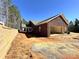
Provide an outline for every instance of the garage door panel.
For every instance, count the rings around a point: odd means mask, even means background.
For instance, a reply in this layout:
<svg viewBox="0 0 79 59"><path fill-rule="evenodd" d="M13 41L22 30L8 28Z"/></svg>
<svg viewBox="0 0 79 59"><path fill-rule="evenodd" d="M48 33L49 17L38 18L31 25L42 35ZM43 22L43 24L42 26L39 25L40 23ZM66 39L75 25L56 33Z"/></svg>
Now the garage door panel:
<svg viewBox="0 0 79 59"><path fill-rule="evenodd" d="M64 31L64 27L60 26L52 26L51 28L51 32L54 33L62 33Z"/></svg>

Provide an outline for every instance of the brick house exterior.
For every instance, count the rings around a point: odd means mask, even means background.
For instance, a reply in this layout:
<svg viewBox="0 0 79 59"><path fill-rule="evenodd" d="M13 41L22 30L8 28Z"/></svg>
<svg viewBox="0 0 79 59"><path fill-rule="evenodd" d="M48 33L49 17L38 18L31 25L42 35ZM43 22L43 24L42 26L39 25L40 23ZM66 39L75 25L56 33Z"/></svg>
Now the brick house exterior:
<svg viewBox="0 0 79 59"><path fill-rule="evenodd" d="M47 19L43 21L38 23L35 27L33 32L38 35L41 36L49 36L50 34L59 33L65 33L67 30L68 26L68 22L66 18L65 18L63 14L58 14L60 15L57 15L53 17Z"/></svg>

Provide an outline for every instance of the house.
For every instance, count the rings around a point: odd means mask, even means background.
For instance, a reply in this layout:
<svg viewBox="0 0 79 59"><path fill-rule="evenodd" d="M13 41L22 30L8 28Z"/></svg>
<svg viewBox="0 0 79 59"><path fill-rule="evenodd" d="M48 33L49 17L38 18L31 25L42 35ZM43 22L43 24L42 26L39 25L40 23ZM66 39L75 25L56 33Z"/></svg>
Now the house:
<svg viewBox="0 0 79 59"><path fill-rule="evenodd" d="M20 25L20 29L19 30L23 32L26 32L26 25L27 23L23 18Z"/></svg>
<svg viewBox="0 0 79 59"><path fill-rule="evenodd" d="M35 26L33 22L31 21L29 21L26 26L27 26L26 29L27 32L29 33L33 33L33 29Z"/></svg>
<svg viewBox="0 0 79 59"><path fill-rule="evenodd" d="M66 18L65 18L63 14L59 14L57 15L52 17L40 22L39 23L35 25L33 32L38 35L43 36L49 36L50 34L59 33L65 33L67 30L68 26L68 22Z"/></svg>
<svg viewBox="0 0 79 59"><path fill-rule="evenodd" d="M23 32L32 33L34 25L32 22L32 21L27 22L25 19L22 19L20 28L20 32Z"/></svg>

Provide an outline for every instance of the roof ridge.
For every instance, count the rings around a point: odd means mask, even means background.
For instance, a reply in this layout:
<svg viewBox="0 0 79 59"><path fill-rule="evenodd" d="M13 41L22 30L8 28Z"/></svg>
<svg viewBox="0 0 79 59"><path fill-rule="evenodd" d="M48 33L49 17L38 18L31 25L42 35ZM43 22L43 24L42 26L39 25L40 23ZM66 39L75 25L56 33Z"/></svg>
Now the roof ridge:
<svg viewBox="0 0 79 59"><path fill-rule="evenodd" d="M47 21L58 16L62 15L62 12L61 14L57 14L57 15L51 17L39 22L36 24L39 24L45 21Z"/></svg>
<svg viewBox="0 0 79 59"><path fill-rule="evenodd" d="M59 13L61 14L58 14L45 20L44 20L40 22L36 24L38 25L43 24L49 22L57 17L61 16L65 19L65 18L63 13ZM67 23L67 21L65 20L64 21Z"/></svg>

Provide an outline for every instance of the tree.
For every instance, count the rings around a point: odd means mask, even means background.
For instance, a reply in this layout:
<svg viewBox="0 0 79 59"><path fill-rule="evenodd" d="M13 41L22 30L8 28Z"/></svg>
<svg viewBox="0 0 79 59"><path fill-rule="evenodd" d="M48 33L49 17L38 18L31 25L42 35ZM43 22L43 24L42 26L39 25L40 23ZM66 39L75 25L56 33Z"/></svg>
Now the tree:
<svg viewBox="0 0 79 59"><path fill-rule="evenodd" d="M75 26L74 24L75 28L74 31L77 32L79 32L79 20L77 19L75 19Z"/></svg>
<svg viewBox="0 0 79 59"><path fill-rule="evenodd" d="M12 0L7 0L9 5L11 4Z"/></svg>
<svg viewBox="0 0 79 59"><path fill-rule="evenodd" d="M70 21L68 28L69 31L73 32L74 30L74 25L72 21Z"/></svg>
<svg viewBox="0 0 79 59"><path fill-rule="evenodd" d="M19 29L21 21L21 18L20 13L18 9L15 5L11 5L10 7L9 5L9 14L8 12L9 15L8 26Z"/></svg>
<svg viewBox="0 0 79 59"><path fill-rule="evenodd" d="M75 19L75 26L78 26L79 22L79 20L77 19Z"/></svg>

